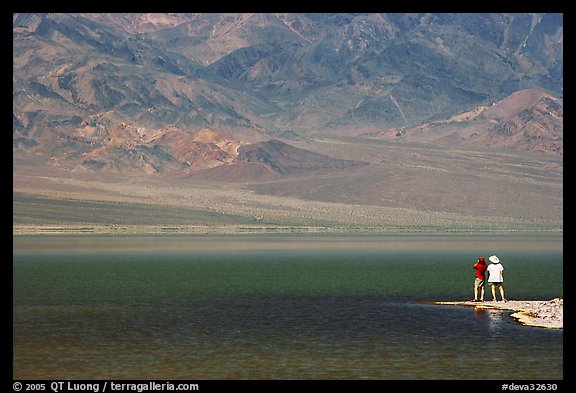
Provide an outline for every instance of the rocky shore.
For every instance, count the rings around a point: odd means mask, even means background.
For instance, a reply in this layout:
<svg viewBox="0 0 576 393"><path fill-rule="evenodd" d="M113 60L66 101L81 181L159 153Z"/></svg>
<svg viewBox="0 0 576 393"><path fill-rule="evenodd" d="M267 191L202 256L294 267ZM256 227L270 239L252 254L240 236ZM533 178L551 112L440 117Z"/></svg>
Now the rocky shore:
<svg viewBox="0 0 576 393"><path fill-rule="evenodd" d="M557 329L563 329L563 298L556 298L548 301L534 301L510 300L506 302L498 301L486 301L482 302L464 301L440 302L433 302L434 304L445 305L470 306L480 308L506 310L516 311L510 316L523 325Z"/></svg>

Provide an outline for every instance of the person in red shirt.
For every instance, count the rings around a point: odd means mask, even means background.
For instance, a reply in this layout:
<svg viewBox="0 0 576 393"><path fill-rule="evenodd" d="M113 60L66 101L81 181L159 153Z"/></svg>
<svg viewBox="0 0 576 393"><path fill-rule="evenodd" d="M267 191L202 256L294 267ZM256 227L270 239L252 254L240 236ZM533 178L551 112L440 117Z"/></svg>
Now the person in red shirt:
<svg viewBox="0 0 576 393"><path fill-rule="evenodd" d="M485 273L488 267L485 261L484 257L479 257L477 263L473 267L476 271L474 285L474 297L473 301L476 302L481 301L479 302L484 302L485 286L484 287L485 279ZM480 298L478 298L479 292L480 290Z"/></svg>

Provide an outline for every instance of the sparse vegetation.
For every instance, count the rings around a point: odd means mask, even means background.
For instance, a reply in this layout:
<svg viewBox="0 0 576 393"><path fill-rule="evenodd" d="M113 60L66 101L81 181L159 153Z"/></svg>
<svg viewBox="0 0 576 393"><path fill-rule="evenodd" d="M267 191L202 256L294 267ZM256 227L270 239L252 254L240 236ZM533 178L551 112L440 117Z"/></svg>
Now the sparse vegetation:
<svg viewBox="0 0 576 393"><path fill-rule="evenodd" d="M16 233L33 232L37 228L76 231L80 228L93 228L93 233L156 233L281 232L290 233L333 232L470 233L563 231L562 200L562 161L551 156L534 153L463 151L454 149L390 143L374 143L346 138L346 144L337 140L329 141L306 142L308 148L320 153L353 160L363 158L369 165L355 170L310 176L289 177L261 182L215 182L190 176L183 178L156 176L126 178L116 175L72 175L67 172L39 166L18 166L14 172L13 195L13 222Z"/></svg>

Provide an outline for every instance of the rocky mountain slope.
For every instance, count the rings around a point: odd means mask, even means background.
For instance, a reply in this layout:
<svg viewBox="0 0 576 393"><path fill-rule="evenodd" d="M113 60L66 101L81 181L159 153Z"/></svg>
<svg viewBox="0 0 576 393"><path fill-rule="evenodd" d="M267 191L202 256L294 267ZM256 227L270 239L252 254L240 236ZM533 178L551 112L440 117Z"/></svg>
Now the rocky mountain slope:
<svg viewBox="0 0 576 393"><path fill-rule="evenodd" d="M38 144L53 153L64 146L46 146L52 141L72 138L79 133L92 133L91 139L112 133L122 125L148 135L170 126L189 132L211 127L240 140L260 141L277 132L292 132L298 135L333 134L355 135L398 128L408 128L458 115L501 100L519 90L536 87L561 100L563 93L563 16L559 14L13 14L13 128L15 144L20 150Z"/></svg>
<svg viewBox="0 0 576 393"><path fill-rule="evenodd" d="M452 116L447 119L423 123L415 127L393 128L383 132L365 134L365 136L386 140L400 140L476 148L481 147L502 149L506 148L522 151L534 151L557 154L563 154L563 101L537 88L532 88L516 92L502 100L487 106L480 106L461 114Z"/></svg>

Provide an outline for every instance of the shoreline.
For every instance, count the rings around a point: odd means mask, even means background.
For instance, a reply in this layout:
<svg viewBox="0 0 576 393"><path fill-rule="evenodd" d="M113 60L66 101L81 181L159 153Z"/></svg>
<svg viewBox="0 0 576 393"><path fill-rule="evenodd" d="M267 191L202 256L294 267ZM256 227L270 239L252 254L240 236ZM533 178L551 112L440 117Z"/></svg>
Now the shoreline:
<svg viewBox="0 0 576 393"><path fill-rule="evenodd" d="M76 225L30 225L14 224L12 228L13 236L48 235L156 235L171 234L175 235L250 234L345 234L420 235L483 235L506 234L529 235L557 235L562 234L563 230L539 230L529 229L523 230L517 229L513 230L507 229L477 229L473 230L466 228L424 227L420 228L389 226L325 226L303 225L204 225L100 225L96 224Z"/></svg>
<svg viewBox="0 0 576 393"><path fill-rule="evenodd" d="M506 303L501 301L496 302L492 301L477 302L469 301L434 301L433 304L442 305L465 306L486 309L491 309L507 311L515 311L510 316L522 325L526 326L539 327L553 329L563 329L563 298L556 298L549 300L528 301L518 300L509 300Z"/></svg>

